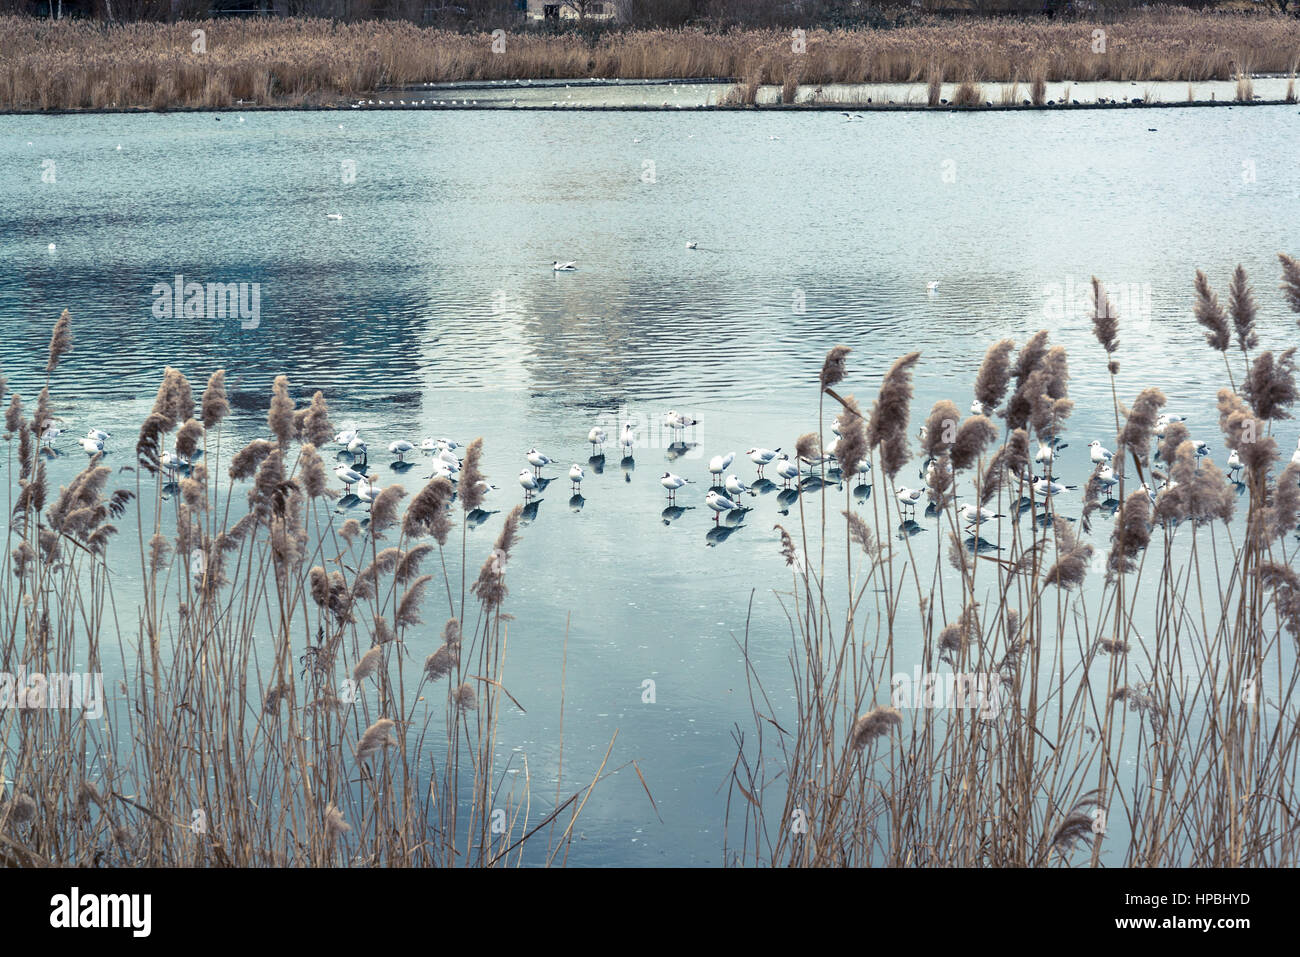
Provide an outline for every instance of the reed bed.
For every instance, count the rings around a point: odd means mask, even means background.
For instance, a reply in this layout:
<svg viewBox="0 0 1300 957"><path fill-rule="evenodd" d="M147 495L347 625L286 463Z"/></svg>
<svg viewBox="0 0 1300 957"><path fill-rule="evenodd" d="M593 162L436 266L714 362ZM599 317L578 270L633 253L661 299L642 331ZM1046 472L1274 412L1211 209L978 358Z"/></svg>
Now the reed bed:
<svg viewBox="0 0 1300 957"><path fill-rule="evenodd" d="M236 102L270 105L329 102L383 88L429 82L583 78L756 78L760 84L903 82L930 80L1008 82L1018 75L1050 81L1230 79L1246 68L1282 74L1293 69L1300 46L1300 21L1282 16L1223 14L1156 7L1107 23L1106 53L1092 51L1094 23L1011 19L952 22L923 17L914 25L885 30L808 30L806 53L794 54L788 30L623 30L591 35L524 32L507 35L504 52L494 53L490 34L467 34L392 21L346 23L309 19L214 20L105 26L80 20L48 21L14 17L0 17L0 109L106 109L226 106ZM206 30L206 53L192 52L192 30Z"/></svg>
<svg viewBox="0 0 1300 957"><path fill-rule="evenodd" d="M1223 439L1246 466L1239 485L1200 455L1183 422L1160 420L1166 396L1154 386L1128 397L1115 390L1124 324L1094 279L1096 352L1072 358L1110 377L1114 416L1114 492L1103 492L1101 464L1088 482L1079 522L1054 511L1025 479L1035 463L1030 437L1047 447L1068 435L1070 362L1044 330L1020 345L1006 339L990 347L974 386L977 407L963 418L956 402L941 400L925 416L921 441L936 518L934 568L917 559L910 524L891 490L908 461L913 372L922 354L904 355L885 375L870 409L842 391L851 372L848 348L830 351L817 384L817 422L832 408L839 418L836 456L844 477L868 459L877 492L860 505L845 479L841 500L804 501L780 534L791 587L780 595L792 634L788 673L755 664L743 638L753 725L736 727L725 839L729 864L793 866L1294 866L1297 862L1297 641L1300 637L1300 577L1297 572L1300 466L1279 450L1273 429L1292 416L1297 398L1295 349L1261 342L1254 292L1238 267L1225 308L1202 274L1196 278L1196 316L1226 372L1216 398ZM935 707L894 676L939 672L946 664L954 675L984 675L959 707ZM1300 314L1300 262L1282 255L1284 304ZM797 443L807 460L823 463L821 425ZM957 495L989 512L972 532Z"/></svg>
<svg viewBox="0 0 1300 957"><path fill-rule="evenodd" d="M475 576L458 512L472 513L482 500L481 439L467 449L459 492L437 477L406 502L398 484L379 491L364 521L337 514L320 450L333 436L322 394L297 408L280 376L270 396L266 436L234 450L224 445L222 423L229 411L222 371L212 374L198 401L184 373L168 368L128 466L111 470L96 453L67 486L50 488L41 434L57 419L54 390L60 360L72 346L72 321L65 311L50 344L46 385L34 403L12 394L4 422L10 522L0 567L0 659L9 673L30 675L26 706L0 709L0 863L24 866L498 866L566 861L578 814L597 780L564 795L559 780L537 801L526 756L497 759L499 719L513 700L506 679L508 567L520 533L520 509L512 511ZM74 709L41 707L55 691L34 677L98 672L113 676L101 720ZM184 476L170 474L161 459L173 449L195 463ZM117 523L134 515L135 534L120 535ZM426 625L424 615L442 606L446 616ZM463 570L448 576L448 552Z"/></svg>

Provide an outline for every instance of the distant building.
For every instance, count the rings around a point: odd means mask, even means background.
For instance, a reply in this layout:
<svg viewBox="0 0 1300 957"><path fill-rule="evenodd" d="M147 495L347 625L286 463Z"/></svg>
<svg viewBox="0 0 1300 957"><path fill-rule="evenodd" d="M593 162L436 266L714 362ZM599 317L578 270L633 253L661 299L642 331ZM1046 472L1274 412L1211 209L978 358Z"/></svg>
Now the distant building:
<svg viewBox="0 0 1300 957"><path fill-rule="evenodd" d="M606 20L615 18L617 14L617 0L527 0L527 14L530 19L542 20L551 19L555 20L562 19L568 20L581 19Z"/></svg>

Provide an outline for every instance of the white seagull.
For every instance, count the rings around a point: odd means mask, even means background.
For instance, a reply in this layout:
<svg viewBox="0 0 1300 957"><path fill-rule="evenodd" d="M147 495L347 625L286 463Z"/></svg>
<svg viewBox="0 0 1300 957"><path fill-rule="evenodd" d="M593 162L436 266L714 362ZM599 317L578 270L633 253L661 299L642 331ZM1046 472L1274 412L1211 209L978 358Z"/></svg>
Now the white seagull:
<svg viewBox="0 0 1300 957"><path fill-rule="evenodd" d="M597 426L592 428L589 432L587 441L593 445L593 455L598 448L602 448L607 438L606 432L601 428Z"/></svg>
<svg viewBox="0 0 1300 957"><path fill-rule="evenodd" d="M551 459L534 448L529 450L526 454L527 460L539 474L542 468L552 463Z"/></svg>
<svg viewBox="0 0 1300 957"><path fill-rule="evenodd" d="M573 491L578 493L585 474L584 469L578 463L573 463L569 471L568 476L571 482Z"/></svg>
<svg viewBox="0 0 1300 957"><path fill-rule="evenodd" d="M751 495L756 494L737 476L732 474L727 476L724 483L724 487L730 496L737 496L747 493Z"/></svg>
<svg viewBox="0 0 1300 957"><path fill-rule="evenodd" d="M103 451L104 447L103 442L88 435L80 440L81 447L88 455L93 455Z"/></svg>
<svg viewBox="0 0 1300 957"><path fill-rule="evenodd" d="M668 428L678 431L699 424L699 420L694 419L687 416L681 415L672 410L665 414L665 424Z"/></svg>
<svg viewBox="0 0 1300 957"><path fill-rule="evenodd" d="M635 441L635 429L632 423L628 422L623 427L621 439L621 445L630 451L634 445Z"/></svg>
<svg viewBox="0 0 1300 957"><path fill-rule="evenodd" d="M676 491L688 483L692 481L683 477L670 472L665 472L661 478L660 483L668 492L670 504L674 500Z"/></svg>
<svg viewBox="0 0 1300 957"><path fill-rule="evenodd" d="M529 470L525 469L520 471L518 478L518 482L525 492L525 500L530 499L532 495L539 487L537 480Z"/></svg>
<svg viewBox="0 0 1300 957"><path fill-rule="evenodd" d="M414 449L413 443L403 440L397 440L389 444L388 448L390 453L397 454L399 461L404 461L404 455L408 452Z"/></svg>
<svg viewBox="0 0 1300 957"><path fill-rule="evenodd" d="M334 471L337 477L345 484L345 492L351 491L351 486L364 480L364 476L346 465L340 464L335 467Z"/></svg>
<svg viewBox="0 0 1300 957"><path fill-rule="evenodd" d="M101 443L105 442L110 436L111 434L101 429L92 428L87 431L86 439L87 438L93 439Z"/></svg>
<svg viewBox="0 0 1300 957"><path fill-rule="evenodd" d="M1239 471L1244 467L1237 450L1233 449L1231 452L1228 459L1229 473Z"/></svg>
<svg viewBox="0 0 1300 957"><path fill-rule="evenodd" d="M783 481L783 485L788 487L790 481L797 479L799 477L800 471L798 464L792 461L786 456L783 453L781 458L777 460L775 467L778 475Z"/></svg>
<svg viewBox="0 0 1300 957"><path fill-rule="evenodd" d="M1105 465L1096 472L1096 476L1098 483L1104 489L1108 490L1118 484L1119 481L1110 465Z"/></svg>
<svg viewBox="0 0 1300 957"><path fill-rule="evenodd" d="M916 505L920 502L923 495L923 490L919 489L914 489L903 486L896 487L895 494L898 501L904 508L915 509Z"/></svg>
<svg viewBox="0 0 1300 957"><path fill-rule="evenodd" d="M959 514L968 526L972 526L993 521L1004 516L999 513L995 513L990 509L968 503L962 506Z"/></svg>
<svg viewBox="0 0 1300 957"><path fill-rule="evenodd" d="M772 462L780 451L780 449L773 450L760 448L752 448L746 453L757 467L757 473L759 478L763 478L763 470L765 466Z"/></svg>
<svg viewBox="0 0 1300 957"><path fill-rule="evenodd" d="M1094 440L1089 443L1090 450L1090 459L1095 464L1112 461L1113 453L1103 447L1099 440Z"/></svg>
<svg viewBox="0 0 1300 957"><path fill-rule="evenodd" d="M735 456L735 452L730 452L724 455L713 456L710 460L708 467L710 474L714 476L720 476L726 471L734 460Z"/></svg>
<svg viewBox="0 0 1300 957"><path fill-rule="evenodd" d="M715 525L719 520L722 512L734 510L740 507L729 498L714 491L710 491L706 496L706 504L715 514Z"/></svg>
<svg viewBox="0 0 1300 957"><path fill-rule="evenodd" d="M558 261L553 261L553 270L557 272L562 271L576 271L577 267L577 261L570 261L562 263Z"/></svg>

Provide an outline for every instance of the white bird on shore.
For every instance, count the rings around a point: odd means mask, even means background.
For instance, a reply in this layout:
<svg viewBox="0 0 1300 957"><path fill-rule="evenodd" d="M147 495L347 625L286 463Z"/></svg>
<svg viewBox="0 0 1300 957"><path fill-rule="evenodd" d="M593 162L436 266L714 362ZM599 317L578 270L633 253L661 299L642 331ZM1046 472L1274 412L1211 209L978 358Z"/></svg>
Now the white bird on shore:
<svg viewBox="0 0 1300 957"><path fill-rule="evenodd" d="M414 449L413 444L405 440L397 440L389 444L388 448L390 453L397 454L399 461L404 461L404 455L408 452Z"/></svg>
<svg viewBox="0 0 1300 957"><path fill-rule="evenodd" d="M895 491L896 499L905 509L909 508L914 510L916 506L921 500L924 493L923 490L910 488L903 486L898 486Z"/></svg>
<svg viewBox="0 0 1300 957"><path fill-rule="evenodd" d="M722 483L722 487L726 489L728 495L743 495L747 493L753 496L754 490L740 480L740 475L728 475L725 482Z"/></svg>
<svg viewBox="0 0 1300 957"><path fill-rule="evenodd" d="M607 438L605 430L597 426L592 428L589 432L587 441L593 445L593 455L598 448L602 448Z"/></svg>
<svg viewBox="0 0 1300 957"><path fill-rule="evenodd" d="M527 460L539 474L542 468L552 463L552 459L537 450L533 448L526 453Z"/></svg>
<svg viewBox="0 0 1300 957"><path fill-rule="evenodd" d="M1049 498L1065 490L1067 486L1044 477L1037 477L1034 481L1032 486L1036 494L1044 498Z"/></svg>
<svg viewBox="0 0 1300 957"><path fill-rule="evenodd" d="M435 459L433 465L433 471L425 478L427 480L439 477L444 478L451 482L457 482L457 474L447 463L439 459Z"/></svg>
<svg viewBox="0 0 1300 957"><path fill-rule="evenodd" d="M357 482L356 495L359 500L372 504L379 491L377 483L378 479L377 475L364 476Z"/></svg>
<svg viewBox="0 0 1300 957"><path fill-rule="evenodd" d="M520 470L518 477L518 481L520 485L524 490L526 500L530 499L533 493L538 490L539 485L534 475L528 469Z"/></svg>
<svg viewBox="0 0 1300 957"><path fill-rule="evenodd" d="M665 425L676 432L699 424L699 420L694 419L684 415L681 415L672 410L665 414Z"/></svg>
<svg viewBox="0 0 1300 957"><path fill-rule="evenodd" d="M960 517L970 526L986 523L1005 516L999 513L995 513L990 509L966 503L960 510Z"/></svg>
<svg viewBox="0 0 1300 957"><path fill-rule="evenodd" d="M1113 457L1113 453L1103 447L1099 440L1094 440L1089 443L1091 463L1098 464L1111 461Z"/></svg>
<svg viewBox="0 0 1300 957"><path fill-rule="evenodd" d="M570 261L562 263L558 261L553 261L553 270L557 272L562 271L576 271L577 267L577 261Z"/></svg>
<svg viewBox="0 0 1300 957"><path fill-rule="evenodd" d="M571 465L568 475L572 485L572 489L575 493L579 490L585 474L584 469L579 464L575 463Z"/></svg>
<svg viewBox="0 0 1300 957"><path fill-rule="evenodd" d="M757 467L758 476L762 479L764 467L773 461L781 450L779 448L775 450L759 448L752 448L745 453L749 456L751 460Z"/></svg>
<svg viewBox="0 0 1300 957"><path fill-rule="evenodd" d="M715 514L715 525L719 520L722 512L736 510L739 506L729 498L715 491L709 491L705 500L706 504Z"/></svg>
<svg viewBox="0 0 1300 957"><path fill-rule="evenodd" d="M93 455L103 451L104 447L103 442L88 435L80 440L80 445L87 454Z"/></svg>
<svg viewBox="0 0 1300 957"><path fill-rule="evenodd" d="M683 477L670 472L665 472L660 479L660 484L668 491L670 503L674 500L676 492L682 487L692 481Z"/></svg>
<svg viewBox="0 0 1300 957"><path fill-rule="evenodd" d="M1168 426L1173 423L1186 421L1187 416L1162 413L1158 417L1155 432L1156 436L1162 438L1165 436Z"/></svg>
<svg viewBox="0 0 1300 957"><path fill-rule="evenodd" d="M800 470L799 465L791 460L783 454L781 458L776 461L775 467L778 475L783 481L783 485L787 487L792 480L797 480L800 474Z"/></svg>
<svg viewBox="0 0 1300 957"><path fill-rule="evenodd" d="M170 472L189 466L190 462L187 458L171 451L164 451L160 458L160 462L164 468Z"/></svg>
<svg viewBox="0 0 1300 957"><path fill-rule="evenodd" d="M1098 483L1104 489L1108 490L1118 484L1119 481L1110 465L1105 465L1096 472L1096 476Z"/></svg>
<svg viewBox="0 0 1300 957"><path fill-rule="evenodd" d="M340 464L335 467L334 471L336 475L345 485L345 492L350 492L351 486L362 481L364 476L346 465Z"/></svg>
<svg viewBox="0 0 1300 957"><path fill-rule="evenodd" d="M726 471L734 460L735 456L735 452L730 452L724 455L713 456L710 460L708 467L710 474L714 476L720 476Z"/></svg>

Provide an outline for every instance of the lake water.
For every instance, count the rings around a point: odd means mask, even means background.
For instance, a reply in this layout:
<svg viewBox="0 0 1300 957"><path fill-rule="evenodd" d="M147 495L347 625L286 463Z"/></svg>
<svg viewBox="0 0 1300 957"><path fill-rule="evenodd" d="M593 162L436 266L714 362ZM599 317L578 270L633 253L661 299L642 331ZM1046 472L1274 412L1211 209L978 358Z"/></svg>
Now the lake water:
<svg viewBox="0 0 1300 957"><path fill-rule="evenodd" d="M272 378L287 373L299 400L323 389L335 424L360 426L384 479L419 487L420 468L399 477L380 450L396 438L484 436L495 517L469 535L474 570L520 491L513 480L533 445L563 464L512 560L507 687L528 711L504 718L502 751L527 750L540 804L555 781L565 629L568 622L564 778L574 789L590 779L616 730L613 765L635 757L659 806L660 823L630 768L601 784L584 810L572 864L719 864L733 724L750 722L738 639L754 594L751 646L778 704L788 698L790 631L773 591L790 588L773 524L785 520L775 494L760 496L740 529L719 543L702 500L709 454L782 445L816 427L817 371L830 345L853 346L846 391L868 400L894 357L920 348L914 419L947 396L965 410L985 347L1047 327L1070 352L1074 412L1058 475L1082 486L1090 438L1114 439L1109 380L1082 308L1092 274L1109 282L1122 315L1121 398L1156 384L1224 463L1214 398L1224 372L1190 317L1194 271L1204 267L1224 298L1231 269L1241 262L1255 283L1264 346L1294 345L1296 325L1277 294L1277 251L1298 252L1297 109L867 115L851 123L834 114L381 112L0 117L0 320L0 368L29 402L40 389L51 324L65 306L72 311L77 346L55 375L54 404L74 436L93 425L112 431L110 464L124 464L166 365L179 366L199 388L212 369L225 366L237 411L225 426L240 442L263 434ZM563 471L590 456L587 429L636 417L657 425L668 408L696 416L695 450L669 464L657 427L624 470L612 445L603 474L588 474L581 510L571 508ZM261 321L155 319L153 287L180 274L188 280L259 283ZM694 509L667 523L658 475L666 468L696 479L680 498ZM64 484L85 459L66 437L50 478ZM578 272L553 274L554 260L578 260ZM642 704L643 680L656 681L656 703ZM1078 514L1078 491L1062 497L1062 512ZM427 620L446 617L430 588ZM748 480L754 471L742 454L735 469ZM914 541L922 561L935 536Z"/></svg>

